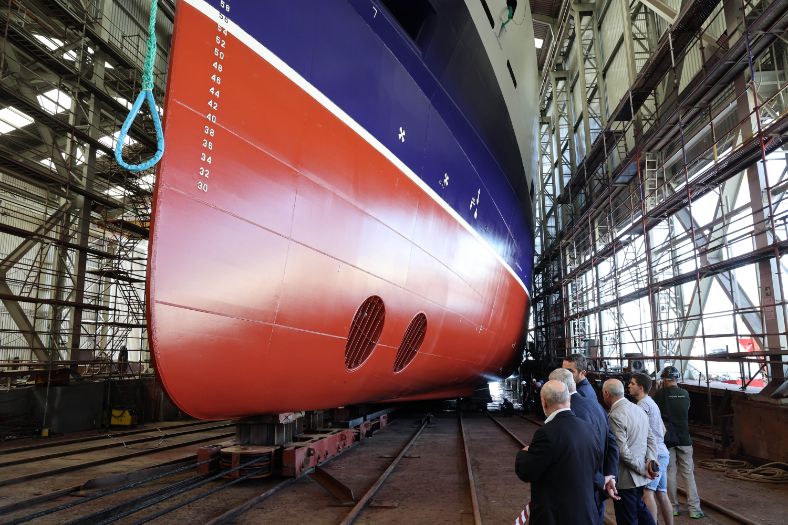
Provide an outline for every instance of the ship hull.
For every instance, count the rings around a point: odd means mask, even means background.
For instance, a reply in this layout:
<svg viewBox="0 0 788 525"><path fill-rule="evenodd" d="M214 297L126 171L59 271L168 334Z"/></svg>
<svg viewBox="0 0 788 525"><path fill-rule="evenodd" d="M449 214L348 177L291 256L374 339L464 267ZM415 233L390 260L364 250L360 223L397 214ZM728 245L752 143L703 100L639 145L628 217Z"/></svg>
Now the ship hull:
<svg viewBox="0 0 788 525"><path fill-rule="evenodd" d="M178 4L165 117L166 154L160 168L155 196L148 289L151 343L158 372L171 399L186 412L200 418L238 417L406 398L428 398L466 392L483 379L505 373L518 352L525 333L529 300L526 287L503 254L389 147L271 51L239 29L226 31L213 10L192 1ZM349 333L360 306L370 297L380 298L385 312L376 342L367 358L348 364ZM423 339L411 361L399 371L394 364L410 323L420 313L427 319Z"/></svg>

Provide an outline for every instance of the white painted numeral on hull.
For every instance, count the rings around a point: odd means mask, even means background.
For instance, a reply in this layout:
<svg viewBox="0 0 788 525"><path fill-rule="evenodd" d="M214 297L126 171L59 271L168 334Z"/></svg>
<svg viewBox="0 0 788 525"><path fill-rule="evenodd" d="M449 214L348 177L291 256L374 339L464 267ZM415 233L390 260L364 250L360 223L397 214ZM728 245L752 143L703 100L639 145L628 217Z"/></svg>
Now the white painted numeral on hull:
<svg viewBox="0 0 788 525"><path fill-rule="evenodd" d="M226 49L228 32L226 27L229 23L229 15L231 8L231 2L227 0L221 0L219 12L213 44L214 44L210 58L211 68L209 79L209 87L207 91L207 102L208 112L204 115L207 122L203 127L203 136L200 140L200 149L199 162L197 170L196 188L200 191L207 193L209 189L208 182L211 172L210 167L213 163L217 142L216 138L218 129L217 125L220 119L220 103L222 78L226 71L225 61L226 57Z"/></svg>

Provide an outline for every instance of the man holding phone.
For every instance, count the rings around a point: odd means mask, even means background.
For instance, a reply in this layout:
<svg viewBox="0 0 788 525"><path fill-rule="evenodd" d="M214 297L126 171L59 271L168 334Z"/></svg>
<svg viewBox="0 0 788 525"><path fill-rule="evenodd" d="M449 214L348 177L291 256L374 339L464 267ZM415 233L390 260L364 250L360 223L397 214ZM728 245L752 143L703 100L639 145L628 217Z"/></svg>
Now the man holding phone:
<svg viewBox="0 0 788 525"><path fill-rule="evenodd" d="M648 418L643 410L624 397L624 386L619 379L608 379L603 386L603 398L606 405L610 407L609 418L610 427L616 439L619 450L619 471L617 487L619 499L614 504L617 525L655 525L655 521L642 499L644 486L656 477L657 444L649 429Z"/></svg>
<svg viewBox="0 0 788 525"><path fill-rule="evenodd" d="M664 426L659 408L649 395L653 381L648 375L641 373L632 374L628 387L629 394L648 415L650 430L657 444L657 462L660 467L657 478L650 481L644 488L644 494L643 498L647 507L654 518L660 517L663 524L668 525L673 525L673 508L667 493L667 471L670 458L670 454L664 442Z"/></svg>

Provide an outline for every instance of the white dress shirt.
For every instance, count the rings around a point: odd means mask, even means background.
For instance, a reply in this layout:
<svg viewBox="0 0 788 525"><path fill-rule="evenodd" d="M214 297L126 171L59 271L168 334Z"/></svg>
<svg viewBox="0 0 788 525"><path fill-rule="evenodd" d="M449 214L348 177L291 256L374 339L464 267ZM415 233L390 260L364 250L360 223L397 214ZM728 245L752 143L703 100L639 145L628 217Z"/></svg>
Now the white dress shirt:
<svg viewBox="0 0 788 525"><path fill-rule="evenodd" d="M558 413L571 410L571 409L567 407L568 408L563 408L559 409L552 413L546 419L544 423L546 424L553 420Z"/></svg>

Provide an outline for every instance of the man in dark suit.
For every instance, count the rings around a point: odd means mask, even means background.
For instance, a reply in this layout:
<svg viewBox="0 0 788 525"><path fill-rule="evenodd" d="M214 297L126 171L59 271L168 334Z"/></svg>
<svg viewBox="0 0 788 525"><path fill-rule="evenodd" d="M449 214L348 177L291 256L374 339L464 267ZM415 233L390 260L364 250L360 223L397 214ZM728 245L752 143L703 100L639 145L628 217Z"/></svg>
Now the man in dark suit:
<svg viewBox="0 0 788 525"><path fill-rule="evenodd" d="M555 380L546 382L541 391L541 403L547 417L545 425L536 431L532 443L519 452L516 459L515 471L520 479L531 484L531 505L529 521L534 525L556 524L564 525L597 523L598 515L595 495L594 480L597 466L602 460L594 430L590 424L576 417L570 409L570 395L564 383Z"/></svg>
<svg viewBox="0 0 788 525"><path fill-rule="evenodd" d="M569 370L572 374L575 381L578 394L584 397L598 402L599 400L593 387L586 377L588 369L588 359L582 354L577 353L564 357L562 364L562 368Z"/></svg>
<svg viewBox="0 0 788 525"><path fill-rule="evenodd" d="M577 391L573 376L569 370L560 367L549 374L549 379L562 382L567 388L570 394L570 407L577 417L591 424L594 429L598 447L602 455L603 461L597 467L595 475L595 491L599 516L596 523L603 524L605 511L606 488L610 487L615 491L616 476L618 472L619 453L616 439L609 426L606 412L596 400L582 397Z"/></svg>

